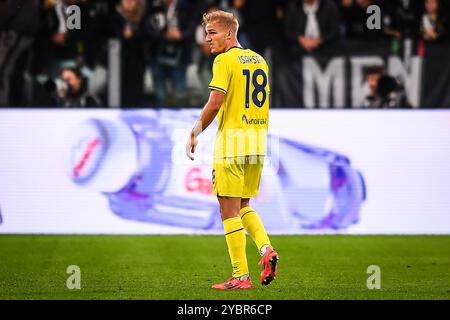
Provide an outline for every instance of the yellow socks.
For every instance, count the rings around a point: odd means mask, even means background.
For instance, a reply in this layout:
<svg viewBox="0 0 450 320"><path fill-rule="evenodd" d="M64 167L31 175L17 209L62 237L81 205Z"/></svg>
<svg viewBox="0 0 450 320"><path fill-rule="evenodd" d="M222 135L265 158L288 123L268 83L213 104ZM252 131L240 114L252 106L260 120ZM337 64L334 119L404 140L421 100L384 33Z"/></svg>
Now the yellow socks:
<svg viewBox="0 0 450 320"><path fill-rule="evenodd" d="M225 236L232 265L233 271L233 277L240 277L249 273L246 255L246 237L244 228L252 238L261 254L267 246L272 246L263 224L258 214L251 207L246 207L240 210L240 217L235 217L227 219L223 221Z"/></svg>
<svg viewBox="0 0 450 320"><path fill-rule="evenodd" d="M240 277L244 275L249 273L247 262L246 253L246 237L242 221L240 217L233 217L223 221L225 236L232 265L233 271L233 277Z"/></svg>
<svg viewBox="0 0 450 320"><path fill-rule="evenodd" d="M270 241L263 224L258 214L250 207L245 207L240 210L240 216L243 225L245 229L249 234L255 243L261 254L261 249L266 245L272 246L271 245Z"/></svg>

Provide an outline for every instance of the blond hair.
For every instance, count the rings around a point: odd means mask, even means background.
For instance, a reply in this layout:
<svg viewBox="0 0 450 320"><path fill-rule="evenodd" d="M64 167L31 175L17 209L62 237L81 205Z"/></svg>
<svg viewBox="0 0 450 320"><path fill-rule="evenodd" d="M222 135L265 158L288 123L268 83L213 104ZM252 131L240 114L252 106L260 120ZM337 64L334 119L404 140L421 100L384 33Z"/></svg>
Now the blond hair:
<svg viewBox="0 0 450 320"><path fill-rule="evenodd" d="M219 23L223 26L228 29L231 29L236 35L237 33L239 28L239 24L237 19L232 13L221 10L214 10L203 14L202 23L203 27L207 26L205 25L214 21L219 21Z"/></svg>

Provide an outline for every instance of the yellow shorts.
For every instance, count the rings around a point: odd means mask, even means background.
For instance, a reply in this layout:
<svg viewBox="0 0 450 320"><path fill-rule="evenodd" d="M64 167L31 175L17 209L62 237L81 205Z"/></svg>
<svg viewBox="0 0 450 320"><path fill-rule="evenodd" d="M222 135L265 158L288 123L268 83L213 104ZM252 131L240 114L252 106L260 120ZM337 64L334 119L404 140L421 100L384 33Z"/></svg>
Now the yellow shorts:
<svg viewBox="0 0 450 320"><path fill-rule="evenodd" d="M212 175L212 179L215 195L227 197L252 198L257 196L263 167L264 155L254 155L252 156L235 157L231 158L215 159L214 160Z"/></svg>

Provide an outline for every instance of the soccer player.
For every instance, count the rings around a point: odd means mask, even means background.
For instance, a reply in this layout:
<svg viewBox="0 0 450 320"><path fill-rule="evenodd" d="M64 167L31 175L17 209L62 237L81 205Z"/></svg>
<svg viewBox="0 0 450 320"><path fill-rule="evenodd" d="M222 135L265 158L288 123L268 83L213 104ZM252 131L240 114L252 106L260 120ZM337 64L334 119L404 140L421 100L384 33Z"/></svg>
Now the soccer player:
<svg viewBox="0 0 450 320"><path fill-rule="evenodd" d="M225 236L232 267L232 277L224 283L213 285L213 289L225 290L234 289L252 289L253 285L249 275L246 254L246 238L244 228L254 241L262 257L259 263L262 267L261 276L261 285L268 285L274 280L278 270L278 254L272 247L270 241L260 217L250 206L250 198L257 197L266 148L268 122L270 86L268 77L269 73L267 64L261 56L251 50L242 48L237 40L238 22L234 14L218 10L203 14L203 23L206 33L206 40L210 47L211 53L216 55L213 66L213 76L209 86L211 91L209 98L192 130L186 146L186 154L192 160L198 142L197 136L208 127L217 115L219 124L214 147L214 161L212 177L214 192L218 198Z"/></svg>

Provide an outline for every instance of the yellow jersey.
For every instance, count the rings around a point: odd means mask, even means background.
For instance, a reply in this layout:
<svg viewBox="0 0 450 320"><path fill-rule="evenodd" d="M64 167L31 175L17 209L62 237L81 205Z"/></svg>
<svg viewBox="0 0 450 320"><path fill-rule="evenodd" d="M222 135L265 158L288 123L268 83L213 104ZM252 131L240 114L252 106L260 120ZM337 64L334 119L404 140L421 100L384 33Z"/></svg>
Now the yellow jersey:
<svg viewBox="0 0 450 320"><path fill-rule="evenodd" d="M213 75L208 89L219 91L226 94L218 115L218 128L214 148L214 158L237 157L251 155L265 155L267 146L267 136L269 112L269 97L270 91L268 66L263 57L251 50L238 47L232 47L227 51L216 56L212 69Z"/></svg>

